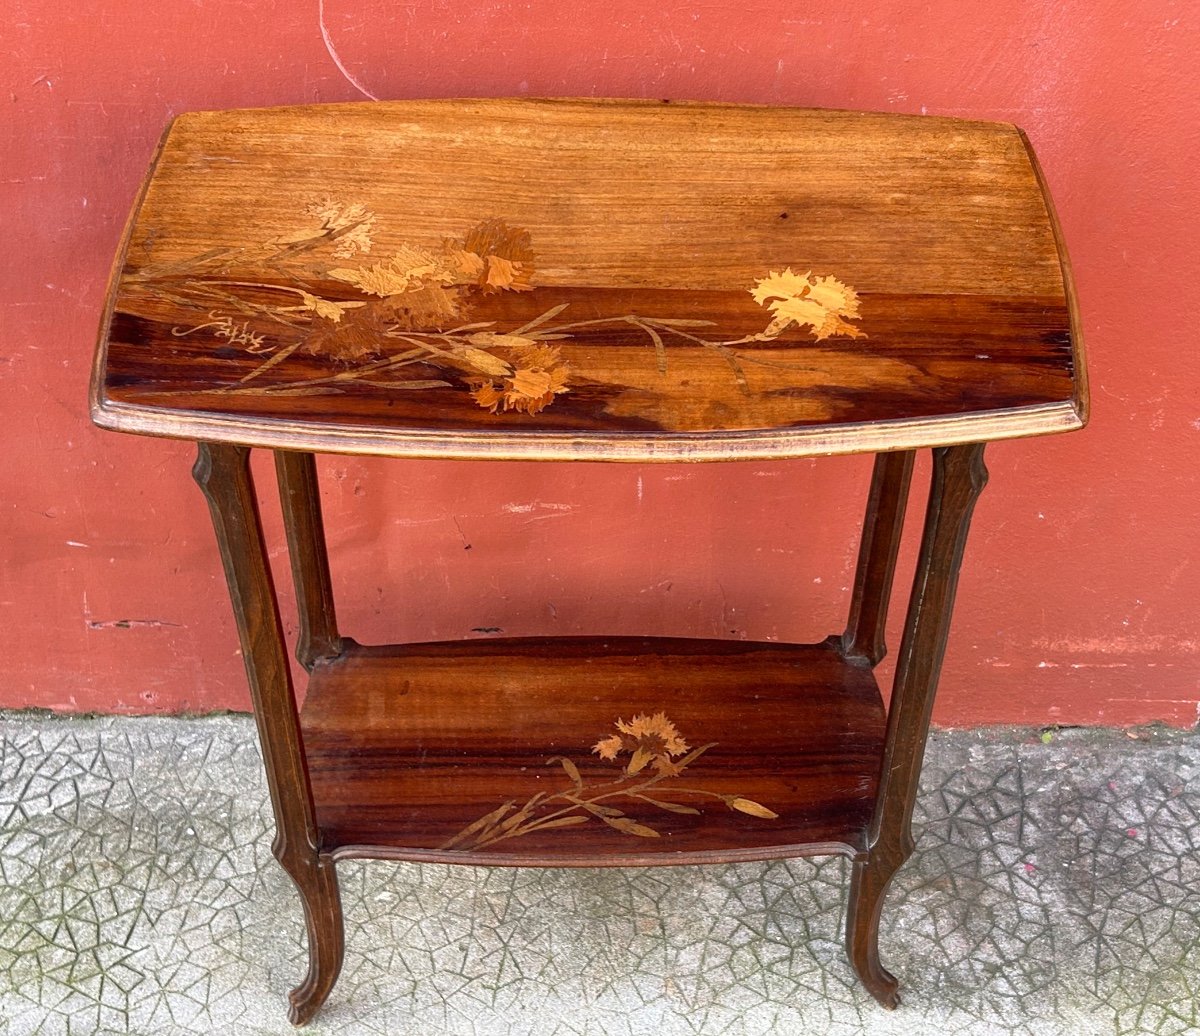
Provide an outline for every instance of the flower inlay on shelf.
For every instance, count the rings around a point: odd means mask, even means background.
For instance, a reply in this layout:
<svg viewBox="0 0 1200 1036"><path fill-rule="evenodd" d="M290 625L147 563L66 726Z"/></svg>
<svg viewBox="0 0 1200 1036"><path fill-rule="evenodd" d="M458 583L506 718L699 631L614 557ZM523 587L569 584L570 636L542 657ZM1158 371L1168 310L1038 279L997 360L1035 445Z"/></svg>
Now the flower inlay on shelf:
<svg viewBox="0 0 1200 1036"><path fill-rule="evenodd" d="M778 814L763 804L743 796L684 786L675 781L706 752L716 746L716 741L691 749L663 711L652 715L638 714L628 722L617 719L614 733L596 743L591 750L603 760L621 764L622 757L629 756L615 778L587 781L575 763L564 757L552 757L547 764L559 763L570 783L560 792L535 794L519 807L516 800L508 800L473 822L439 847L444 850L475 850L529 834L598 821L627 835L649 838L660 838L660 832L644 820L645 808L676 814L700 815L700 808L674 799L681 797L691 801L718 800L731 810L766 820L778 819ZM628 814L637 809L642 817ZM619 800L624 809L612 804Z"/></svg>

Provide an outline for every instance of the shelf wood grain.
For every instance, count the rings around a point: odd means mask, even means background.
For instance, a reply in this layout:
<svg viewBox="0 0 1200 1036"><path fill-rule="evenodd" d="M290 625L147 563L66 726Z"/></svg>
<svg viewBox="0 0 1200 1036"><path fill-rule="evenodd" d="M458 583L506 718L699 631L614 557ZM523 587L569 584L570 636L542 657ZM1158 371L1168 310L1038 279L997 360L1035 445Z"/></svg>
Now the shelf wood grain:
<svg viewBox="0 0 1200 1036"><path fill-rule="evenodd" d="M719 862L824 853L861 854L874 805L886 719L869 664L843 658L833 642L803 646L660 638L543 638L367 648L352 646L340 658L315 665L300 718L323 853L497 865L610 866ZM651 754L638 769L631 752L617 750L618 720L641 732ZM470 826L511 802L489 832ZM685 743L656 741L667 724ZM534 796L542 796L524 819L514 819ZM607 741L611 759L592 750Z"/></svg>

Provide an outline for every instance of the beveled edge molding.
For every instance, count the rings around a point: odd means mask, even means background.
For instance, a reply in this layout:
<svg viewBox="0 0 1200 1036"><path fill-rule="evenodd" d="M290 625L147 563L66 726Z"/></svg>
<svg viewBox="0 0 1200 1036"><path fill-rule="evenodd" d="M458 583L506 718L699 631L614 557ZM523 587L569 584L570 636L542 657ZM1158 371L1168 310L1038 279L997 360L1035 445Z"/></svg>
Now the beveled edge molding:
<svg viewBox="0 0 1200 1036"><path fill-rule="evenodd" d="M1082 332L1082 323L1074 281L1072 265L1054 200L1042 166L1033 145L1023 128L1015 127L1036 179L1045 208L1058 255L1064 294L1067 306L1072 349L1072 378L1074 386L1073 402L1082 427L1088 423L1090 412L1090 396L1087 365Z"/></svg>
<svg viewBox="0 0 1200 1036"><path fill-rule="evenodd" d="M781 430L640 434L479 430L425 431L331 425L161 409L92 399L91 416L97 426L111 430L181 439L313 452L369 455L409 459L606 461L615 462L690 462L798 458L955 445L1058 433L1079 429L1087 422L1079 401L1065 401L1009 410L831 426L821 425Z"/></svg>
<svg viewBox="0 0 1200 1036"><path fill-rule="evenodd" d="M168 121L159 138L124 224L119 243L110 268L89 381L89 401L91 415L94 421L98 410L103 405L104 381L107 369L110 332L135 226L169 139L179 115Z"/></svg>
<svg viewBox="0 0 1200 1036"><path fill-rule="evenodd" d="M499 867L543 867L566 868L688 866L740 863L819 856L841 856L853 861L866 859L868 850L838 841L721 850L663 851L655 853L637 852L600 854L498 853L361 845L338 846L327 853L336 862L346 859L369 859L438 864Z"/></svg>

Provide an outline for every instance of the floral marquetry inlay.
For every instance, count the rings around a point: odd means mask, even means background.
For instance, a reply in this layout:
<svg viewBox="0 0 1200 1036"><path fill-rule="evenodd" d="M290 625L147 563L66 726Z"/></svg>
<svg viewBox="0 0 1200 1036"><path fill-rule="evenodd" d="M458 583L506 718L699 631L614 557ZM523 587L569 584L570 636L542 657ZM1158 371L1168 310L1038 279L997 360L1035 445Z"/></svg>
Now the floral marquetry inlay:
<svg viewBox="0 0 1200 1036"><path fill-rule="evenodd" d="M597 777L585 777L576 763L564 756L547 759L547 765L559 764L569 781L568 786L554 793L538 792L519 806L517 800L508 800L468 825L440 847L444 850L475 850L529 834L595 822L632 836L657 839L662 833L647 814L655 811L698 816L703 805L717 800L729 809L761 819L778 820L778 814L763 804L740 795L686 786L675 781L706 752L716 747L716 741L692 749L663 711L652 715L636 714L630 721L616 720L614 733L597 741L592 750L602 761L615 763L620 768Z"/></svg>
<svg viewBox="0 0 1200 1036"><path fill-rule="evenodd" d="M559 303L517 326L504 327L494 320L475 320L473 311L485 295L534 291L535 257L530 233L498 218L485 219L456 239L446 239L436 246L405 243L380 256L376 244L378 216L363 204L325 198L306 207L312 226L265 243L259 248L217 249L165 267L145 266L133 278L139 289L181 306L204 312L195 323L172 326L175 338L204 334L264 359L235 383L208 390L221 394L298 395L339 393L354 384L397 391L461 388L487 412L537 414L572 389L573 370L561 347L582 330L627 330L652 346L658 374L668 373L670 344L701 347L720 357L743 392L748 392L744 368L749 363L788 368L788 363L738 348L768 343L789 332L807 331L816 342L833 336L866 337L851 321L860 318L858 293L835 277L771 269L747 291L772 315L762 331L727 339L711 336L712 321L684 317L625 313L574 321L565 317L570 303ZM269 382L261 377L293 355L322 358L338 368L334 372ZM233 273L250 267L271 275L252 280Z"/></svg>

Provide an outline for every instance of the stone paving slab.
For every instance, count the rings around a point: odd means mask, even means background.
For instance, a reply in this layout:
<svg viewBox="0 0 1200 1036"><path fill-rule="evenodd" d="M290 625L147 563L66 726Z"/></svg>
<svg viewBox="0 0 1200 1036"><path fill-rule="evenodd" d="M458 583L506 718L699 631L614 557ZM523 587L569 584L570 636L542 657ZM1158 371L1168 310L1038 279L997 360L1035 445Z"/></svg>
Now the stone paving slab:
<svg viewBox="0 0 1200 1036"><path fill-rule="evenodd" d="M623 870L516 870L352 862L339 864L347 924L346 962L340 982L309 1031L313 1034L615 1036L726 1034L1200 1034L1200 736L1174 731L1061 731L1047 743L1031 730L934 733L926 762L915 855L893 883L880 933L884 960L901 979L904 1003L894 1014L882 1010L857 986L840 948L846 865L837 859L714 867ZM269 850L273 828L252 722L242 715L195 719L66 718L0 713L0 1034L288 1034L284 996L301 975L304 958L300 904Z"/></svg>

